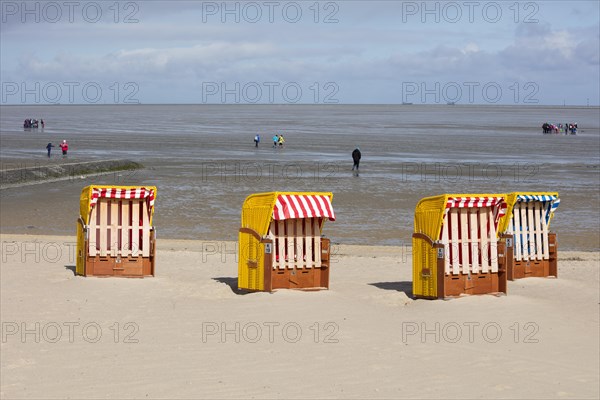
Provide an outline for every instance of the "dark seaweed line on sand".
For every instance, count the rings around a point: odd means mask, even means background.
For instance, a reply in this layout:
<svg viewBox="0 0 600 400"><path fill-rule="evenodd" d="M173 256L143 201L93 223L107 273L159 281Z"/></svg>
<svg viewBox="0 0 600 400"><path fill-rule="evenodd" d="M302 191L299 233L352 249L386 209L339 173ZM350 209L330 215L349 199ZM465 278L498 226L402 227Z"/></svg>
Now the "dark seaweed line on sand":
<svg viewBox="0 0 600 400"><path fill-rule="evenodd" d="M102 161L96 161L56 165L38 166L26 168L20 168L0 171L0 188L6 188L45 183L58 180L75 179L85 176L91 176L100 175L122 171L129 171L143 168L143 165L129 160L106 160Z"/></svg>

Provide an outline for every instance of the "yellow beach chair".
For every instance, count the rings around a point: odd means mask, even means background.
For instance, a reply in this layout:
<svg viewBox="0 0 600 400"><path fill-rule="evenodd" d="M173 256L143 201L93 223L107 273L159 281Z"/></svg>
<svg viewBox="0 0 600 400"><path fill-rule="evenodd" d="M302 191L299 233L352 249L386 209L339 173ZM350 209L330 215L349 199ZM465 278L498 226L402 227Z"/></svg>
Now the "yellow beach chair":
<svg viewBox="0 0 600 400"><path fill-rule="evenodd" d="M311 192L307 193L297 192L272 192L249 195L243 203L239 236L238 288L260 291L270 291L281 288L304 289L327 289L329 285L329 262L330 244L329 239L321 237L322 229L326 219L335 220L332 204L333 193Z"/></svg>
<svg viewBox="0 0 600 400"><path fill-rule="evenodd" d="M513 280L526 277L545 277L552 276L557 277L557 256L558 246L556 234L549 231L549 226L554 214L560 203L558 192L515 192L506 195L508 205L506 215L499 227L499 231L514 237L513 256L507 265L508 279Z"/></svg>
<svg viewBox="0 0 600 400"><path fill-rule="evenodd" d="M415 297L433 299L450 297L467 294L506 293L507 287L505 237L498 241L497 228L505 213L506 203L503 195L477 194L445 194L421 199L415 208L414 231L412 237L413 259L413 293Z"/></svg>
<svg viewBox="0 0 600 400"><path fill-rule="evenodd" d="M133 277L154 276L155 268L156 235L152 222L157 187L113 186L91 185L83 189L80 198L80 215L77 226L77 255L76 274L86 276L114 276Z"/></svg>

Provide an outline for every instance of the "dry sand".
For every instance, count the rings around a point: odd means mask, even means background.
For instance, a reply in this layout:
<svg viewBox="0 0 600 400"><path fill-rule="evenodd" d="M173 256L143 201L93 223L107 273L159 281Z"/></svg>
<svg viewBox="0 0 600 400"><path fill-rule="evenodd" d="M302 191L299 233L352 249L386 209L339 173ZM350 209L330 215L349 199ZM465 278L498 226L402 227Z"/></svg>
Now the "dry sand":
<svg viewBox="0 0 600 400"><path fill-rule="evenodd" d="M559 279L531 278L510 283L508 296L470 296L442 302L411 299L411 263L410 248L341 246L334 249L330 290L314 292L281 290L271 294L238 292L235 243L168 240L158 240L157 277L142 279L111 279L74 277L74 237L6 235L1 238L1 398L7 398L491 398L599 398L599 253L559 252Z"/></svg>

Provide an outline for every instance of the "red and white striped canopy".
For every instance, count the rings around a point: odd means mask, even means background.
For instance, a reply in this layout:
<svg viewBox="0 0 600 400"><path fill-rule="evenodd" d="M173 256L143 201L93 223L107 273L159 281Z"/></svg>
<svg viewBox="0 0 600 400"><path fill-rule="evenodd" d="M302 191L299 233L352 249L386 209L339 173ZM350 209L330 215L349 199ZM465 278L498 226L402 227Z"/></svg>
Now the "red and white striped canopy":
<svg viewBox="0 0 600 400"><path fill-rule="evenodd" d="M447 201L446 208L469 208L492 207L500 207L504 212L507 206L505 201L503 197L449 197Z"/></svg>
<svg viewBox="0 0 600 400"><path fill-rule="evenodd" d="M273 220L281 220L299 218L310 218L325 217L333 221L335 220L335 214L329 196L323 195L278 195L273 211Z"/></svg>
<svg viewBox="0 0 600 400"><path fill-rule="evenodd" d="M506 213L507 204L502 196L499 197L449 197L446 204L446 211L451 208L474 208L491 207L493 211L494 220L497 227L499 219Z"/></svg>
<svg viewBox="0 0 600 400"><path fill-rule="evenodd" d="M93 208L96 204L99 198L129 199L144 199L148 200L149 210L150 213L154 205L155 194L153 189L141 187L137 188L128 189L110 188L92 188L92 197L90 201L90 208Z"/></svg>

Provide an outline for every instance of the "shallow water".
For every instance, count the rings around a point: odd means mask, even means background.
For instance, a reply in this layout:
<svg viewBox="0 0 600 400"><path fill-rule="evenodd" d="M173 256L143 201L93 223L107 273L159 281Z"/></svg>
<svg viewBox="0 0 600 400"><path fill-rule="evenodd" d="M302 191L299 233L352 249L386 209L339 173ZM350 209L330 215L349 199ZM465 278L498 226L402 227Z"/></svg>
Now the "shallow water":
<svg viewBox="0 0 600 400"><path fill-rule="evenodd" d="M125 157L148 166L143 170L36 185L0 191L2 232L74 234L80 190L89 183L158 185L155 224L161 237L200 239L236 240L242 202L251 193L267 191L333 191L337 221L326 224L324 233L338 243L359 244L410 245L414 207L420 198L445 193L499 193L515 191L559 191L562 201L551 226L558 234L561 249L599 250L600 116L598 108L500 106L362 105L243 105L126 105L86 106L2 106L0 116L0 154L3 169L65 162L56 151L49 161L45 154L45 144L66 139L70 142L69 162ZM578 136L540 134L542 122L579 122ZM352 174L350 152L359 145L363 155L360 175ZM21 128L24 117L43 118L47 128L25 131ZM272 149L270 137L275 133L285 134L285 149ZM254 148L253 136L260 132L262 141L258 149Z"/></svg>

